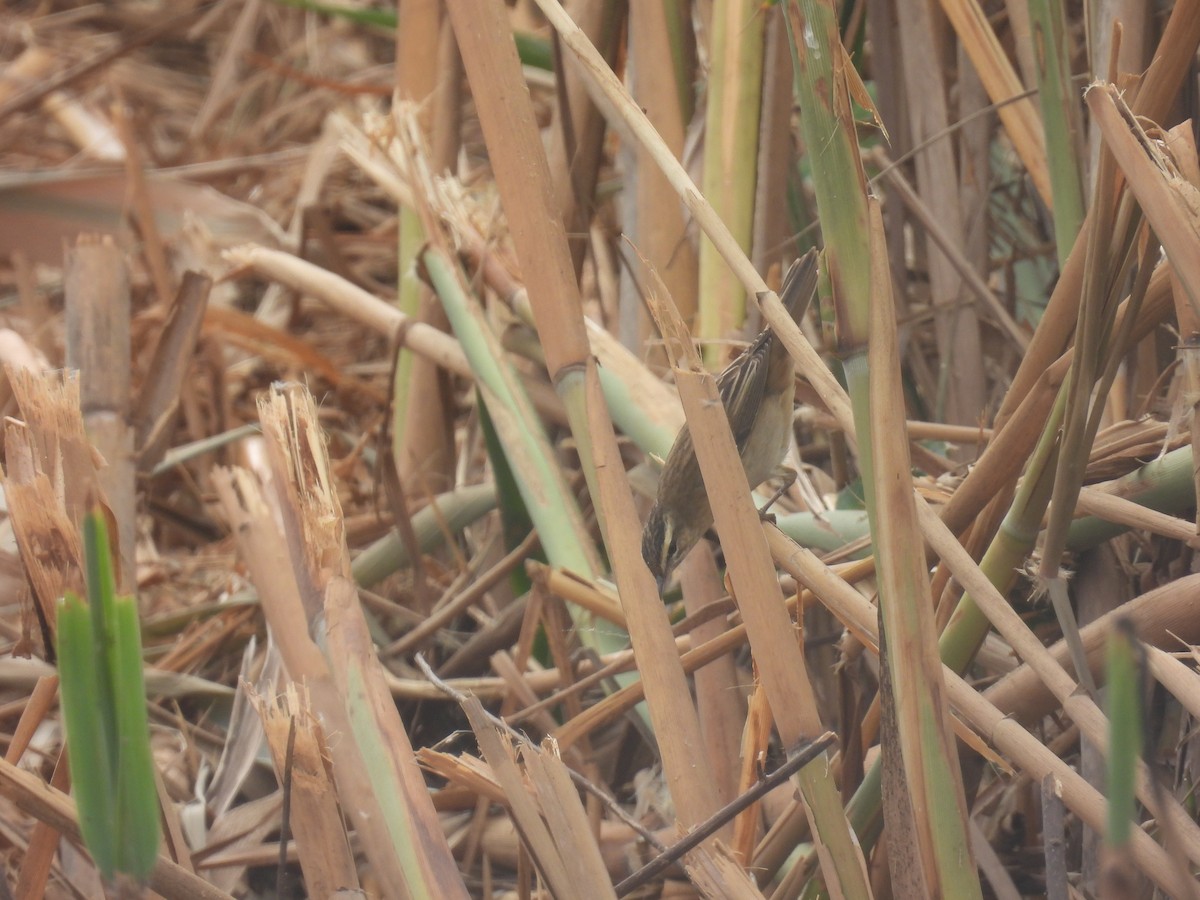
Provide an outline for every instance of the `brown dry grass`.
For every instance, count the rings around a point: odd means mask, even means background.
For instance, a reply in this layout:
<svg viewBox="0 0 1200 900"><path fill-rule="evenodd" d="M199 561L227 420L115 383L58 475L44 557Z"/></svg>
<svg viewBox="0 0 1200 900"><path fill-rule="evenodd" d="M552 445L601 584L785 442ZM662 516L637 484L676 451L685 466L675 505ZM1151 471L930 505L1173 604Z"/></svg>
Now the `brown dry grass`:
<svg viewBox="0 0 1200 900"><path fill-rule="evenodd" d="M80 846L55 697L53 602L80 581L78 516L98 490L119 534L120 579L142 608L152 729L166 837L150 887L163 897L322 896L357 887L372 896L603 897L693 827L706 839L637 888L647 896L798 897L814 872L851 890L860 864L875 896L921 896L890 800L882 839L856 794L895 723L880 701L875 569L832 505L861 494L850 407L831 370L833 335L818 317L779 333L798 360L800 478L775 512L817 513L804 550L769 526L764 541L729 484L715 491L731 581L704 547L680 571L684 599L669 620L638 559L653 465L681 421L680 393L695 424L715 414L704 378L681 372L675 391L639 291L669 292L696 332L740 340L724 324L741 309L779 321L775 297L743 303L816 239L815 204L791 104L791 66L778 9L737 2L568 2L553 71L516 67L510 31L551 36L538 2L401 3L398 31L272 2L74 4L45 0L0 10L0 344L5 514L0 526L0 854L4 891L19 897L96 896L103 888ZM897 323L905 407L879 417L897 448L910 440L929 578L909 554L909 583L926 584L937 625L984 616L995 628L942 679L962 764L975 860L996 897L1112 894L1117 875L1184 897L1200 862L1191 791L1197 775L1197 535L1190 449L1197 434L1198 164L1188 119L1200 9L1182 0L1169 20L1149 4L1126 4L1125 39L1086 62L1082 20L1067 19L1072 72L1114 75L1074 110L1110 151L1080 161L1100 193L1075 248L1055 246L1046 144L1032 85L1035 49L1025 4L921 6L902 0L844 5L845 40L873 94L891 144L863 125L864 160L884 203L872 272L892 274ZM1126 858L1102 854L1104 709L1077 686L1057 618L1017 567L1054 572L1031 542L1046 524L1070 571L1082 652L1102 685L1104 639L1118 615L1135 621L1153 681L1142 826ZM748 41L763 57L762 102L756 179L740 195L732 179L754 171L727 96L707 109L694 89L712 52L730 52L715 71L758 71L735 60ZM1044 476L1061 512L1019 521L1023 473L1063 383L1074 384L1077 419ZM828 728L837 747L760 795L755 783ZM715 432L700 444L706 467L737 466ZM1015 550L998 575L977 563L989 546ZM798 792L839 824L811 828ZM1124 73L1144 71L1155 46L1160 57L1140 92ZM1053 534L1070 513L1086 519L1066 538ZM860 832L861 855L847 844L845 818ZM78 368L79 383L42 373Z"/></svg>

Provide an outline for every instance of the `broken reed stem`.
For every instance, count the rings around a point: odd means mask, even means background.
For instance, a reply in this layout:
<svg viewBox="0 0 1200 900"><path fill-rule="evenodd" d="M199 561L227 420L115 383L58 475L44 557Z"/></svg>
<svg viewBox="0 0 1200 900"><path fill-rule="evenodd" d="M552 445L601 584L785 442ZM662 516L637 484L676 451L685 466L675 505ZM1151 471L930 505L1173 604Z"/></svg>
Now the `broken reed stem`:
<svg viewBox="0 0 1200 900"><path fill-rule="evenodd" d="M120 594L132 594L135 590L136 492L132 429L129 424L131 408L131 299L129 275L122 251L109 236L82 235L67 256L64 289L66 304L66 365L79 371L81 409L89 438L109 465L98 468L96 480L114 520L118 562L117 585Z"/></svg>

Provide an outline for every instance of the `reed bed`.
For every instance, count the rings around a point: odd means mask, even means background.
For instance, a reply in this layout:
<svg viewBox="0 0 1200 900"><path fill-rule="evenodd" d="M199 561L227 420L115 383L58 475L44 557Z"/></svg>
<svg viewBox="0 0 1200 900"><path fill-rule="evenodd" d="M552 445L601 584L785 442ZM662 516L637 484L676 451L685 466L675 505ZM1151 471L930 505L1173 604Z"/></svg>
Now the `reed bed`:
<svg viewBox="0 0 1200 900"><path fill-rule="evenodd" d="M424 0L396 5L294 0L81 3L10 3L0 14L0 335L4 510L0 520L0 896L322 897L1198 897L1200 563L1194 446L1200 431L1200 172L1193 119L1200 8L1194 0L1091 10L1057 2L677 0ZM766 325L797 361L797 408L787 464L798 473L762 519L744 480L711 377ZM686 418L717 521L661 598L641 558L641 529L664 457ZM803 322L793 323L774 292L788 263L819 247L820 295ZM112 638L99 610L125 616Z"/></svg>

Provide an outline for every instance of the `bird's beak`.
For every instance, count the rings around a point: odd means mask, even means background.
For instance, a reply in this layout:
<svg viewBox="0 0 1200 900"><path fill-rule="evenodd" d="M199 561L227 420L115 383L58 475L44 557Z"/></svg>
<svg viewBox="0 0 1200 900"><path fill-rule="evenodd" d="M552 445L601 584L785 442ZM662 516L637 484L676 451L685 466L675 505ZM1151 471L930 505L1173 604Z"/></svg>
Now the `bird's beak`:
<svg viewBox="0 0 1200 900"><path fill-rule="evenodd" d="M657 592L660 598L662 597L665 586L667 580L665 575L656 575L655 580Z"/></svg>

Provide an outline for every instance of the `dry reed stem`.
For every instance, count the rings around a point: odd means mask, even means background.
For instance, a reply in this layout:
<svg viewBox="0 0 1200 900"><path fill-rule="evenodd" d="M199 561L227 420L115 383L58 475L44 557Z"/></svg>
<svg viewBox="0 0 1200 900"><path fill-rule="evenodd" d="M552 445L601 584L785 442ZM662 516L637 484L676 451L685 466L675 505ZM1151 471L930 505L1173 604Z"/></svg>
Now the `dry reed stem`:
<svg viewBox="0 0 1200 900"><path fill-rule="evenodd" d="M1052 197L1041 123L1033 103L1028 97L1007 102L1024 94L1023 88L982 9L974 0L942 0L942 8L951 22L965 50L970 57L993 103L998 105L998 113L1042 200L1048 207L1052 207Z"/></svg>
<svg viewBox="0 0 1200 900"><path fill-rule="evenodd" d="M136 506L133 432L129 423L133 401L131 389L130 283L124 257L111 238L83 235L68 255L65 266L66 338L66 364L80 373L80 407L90 440L108 465L96 469L95 480L108 505L117 566L115 575L118 592L133 595L136 582Z"/></svg>
<svg viewBox="0 0 1200 900"><path fill-rule="evenodd" d="M563 221L558 217L551 176L517 58L503 10L489 2L465 2L448 6L490 153L491 168L505 206L506 219L534 311L551 380L557 384L564 367L575 367L588 355L587 342L583 332L579 291L567 246Z"/></svg>
<svg viewBox="0 0 1200 900"><path fill-rule="evenodd" d="M391 884L404 884L404 876L395 855L377 793L369 780L365 759L355 740L347 711L321 651L308 634L308 619L300 598L297 573L293 570L288 549L256 481L248 472L233 470L215 473L214 484L225 514L238 538L239 547L250 572L289 678L294 681L304 681L313 699L314 707L328 724L328 728L342 736L332 749L335 776L343 805L356 811L355 823L367 855L379 877L392 878Z"/></svg>
<svg viewBox="0 0 1200 900"><path fill-rule="evenodd" d="M327 740L302 691L294 683L279 697L261 697L251 690L249 696L262 721L278 781L287 794L289 810L286 829L294 836L307 890L311 896L328 896L340 889L358 887L359 881L338 801L336 788L326 767L328 752Z"/></svg>
<svg viewBox="0 0 1200 900"><path fill-rule="evenodd" d="M606 545L615 566L615 574L639 668L639 672L664 761L664 769L680 821L690 826L706 819L720 804L709 761L699 753L703 743L698 717L674 645L668 621L650 574L640 558L640 534L629 488L623 476L615 440L605 415L597 425L596 465L601 487L597 500L602 518L607 524ZM587 386L587 411L594 416L603 405L594 367L589 367Z"/></svg>
<svg viewBox="0 0 1200 900"><path fill-rule="evenodd" d="M556 829L542 817L550 812L549 797L531 795L516 761L516 754L507 737L500 734L486 718L477 700L466 697L463 706L483 752L502 789L523 837L551 891L557 896L570 896L576 886L590 885L598 897L614 896L602 863L598 870L594 844L571 845L572 829L568 826ZM578 800L571 789L572 806L578 807ZM527 767L537 756L531 754L525 760ZM531 778L536 788L538 779L534 774Z"/></svg>
<svg viewBox="0 0 1200 900"><path fill-rule="evenodd" d="M43 896L61 836L59 831L44 821L38 821L31 834L25 856L21 864L14 893L17 898ZM69 770L64 752L60 750L55 762L53 772L48 782L49 786L65 793L70 789ZM99 877L94 874L90 881L99 882ZM85 873L79 880L88 879Z"/></svg>
<svg viewBox="0 0 1200 900"><path fill-rule="evenodd" d="M373 834L380 853L385 845L404 873L406 889L419 892L434 887L446 898L466 893L437 823L437 818L413 758L413 751L395 705L391 702L351 575L340 504L333 486L323 433L316 423L316 405L306 390L277 388L273 396L260 400L260 411L277 491L289 531L292 564L310 628L325 616L327 649L324 658L336 689L339 718L350 725L367 769L363 773L379 801L356 810L355 826L361 835ZM384 814L379 820L369 818L375 806ZM345 777L344 769L337 770L338 779Z"/></svg>
<svg viewBox="0 0 1200 900"><path fill-rule="evenodd" d="M667 295L673 298L684 320L691 321L696 311L697 281L696 249L686 235L686 222L667 178L653 163L646 148L639 144L637 148L637 178L633 212L624 230L666 284ZM630 91L655 124L666 145L676 158L683 158L686 125L681 108L680 89L674 76L661 77L661 61L670 55L670 41L666 10L658 4L631 4L629 11ZM650 333L650 320L639 309L635 322L621 321L621 335L636 335L640 345ZM646 279L639 274L638 281L644 284Z"/></svg>
<svg viewBox="0 0 1200 900"><path fill-rule="evenodd" d="M1063 785L1063 795L1069 806L1094 828L1102 829L1107 809L1103 797L1070 767L1047 750L1039 740L989 702L952 670L943 668L952 707L1012 762L1038 779L1052 773ZM864 636L874 636L876 615L872 605L838 578L829 575L809 551L797 548L774 528L767 528L772 550L785 569L802 581L846 624ZM1179 891L1178 878L1164 850L1139 828L1133 833L1134 854L1143 872L1167 891Z"/></svg>
<svg viewBox="0 0 1200 900"><path fill-rule="evenodd" d="M727 803L739 792L738 761L743 760L743 767L758 756L739 754L740 739L747 717L736 661L731 653L695 670L693 675L701 728L721 803ZM710 548L704 546L685 558L679 570L685 608L689 616L701 614L706 606L717 603L725 596L723 581ZM731 626L723 616L716 616L700 623L688 632L694 645L701 645L727 632ZM749 853L742 853L742 859L749 859Z"/></svg>
<svg viewBox="0 0 1200 900"><path fill-rule="evenodd" d="M937 214L953 247L962 255L966 231L953 145L947 140L931 140L934 136L944 134L949 121L948 99L931 4L920 3L900 17L899 32L906 83L909 87L907 107L913 142L927 144L915 160L917 188L926 206ZM939 380L936 390L938 415L956 424L967 424L979 416L984 390L978 314L974 307L955 307L964 282L951 258L954 250L943 250L937 238L928 252L931 298L939 357L945 364L952 361L956 378ZM1005 60L987 23L967 37L962 32L967 23L977 25L982 16L973 0L961 0L943 5L971 53L971 43L985 50L988 58ZM1031 158L1044 159L1044 149L1028 147L1030 115L1005 107L1000 111L1016 146L1036 151ZM1010 96L1019 92L1006 83L998 89ZM1034 120L1039 141L1041 125Z"/></svg>
<svg viewBox="0 0 1200 900"><path fill-rule="evenodd" d="M1171 260L1173 269L1198 315L1200 315L1200 255L1196 251L1200 236L1194 219L1200 206L1200 193L1180 175L1171 161L1150 139L1112 85L1093 85L1086 95L1087 103L1108 148L1112 153Z"/></svg>
<svg viewBox="0 0 1200 900"><path fill-rule="evenodd" d="M186 266L219 277L217 253L232 240L269 242L284 232L272 223L291 223L287 246L319 264L301 273L294 290L277 283L260 299L261 282L226 280L216 285L190 371L176 392L180 414L148 429L166 448L236 430L253 415L253 397L271 378L309 379L321 390L322 424L337 460L332 480L343 505L352 553L388 529L389 515L404 515L394 498L380 499L374 457L387 448L372 439L387 401L390 313L364 328L357 319L311 301L305 278L332 269L370 294L387 299L407 271L396 269L397 230L407 222L393 214L392 202L416 203L388 117L363 88L394 82L427 99L418 114L440 149L433 157L455 174L445 191L448 207L436 206L439 230L448 235L470 275L496 299L533 323L514 251L499 215L445 7L430 3L401 6L396 74L375 64L393 59L392 41L321 14L266 5L239 11L253 27L249 37L230 34L239 16L226 4L211 7L202 28L185 36L182 21L156 32L167 39L125 52L142 38L127 3L70 7L56 2L27 18L20 13L8 73L46 49L43 85L21 98L0 83L7 166L2 192L10 247L21 247L9 270L10 295L21 299L0 325L0 355L27 369L61 365L61 317L58 312L63 240L75 241L80 209L94 210L89 229L111 229L132 268L134 389L142 402L161 384L158 363L146 364L166 311L146 308L160 290L138 237L127 228L128 177L89 169L65 176L83 145L111 132L99 111L123 97L145 174L145 195L176 279ZM157 664L180 669L169 677L149 671L157 736L187 747L183 753L158 748L165 789L173 798L192 795L196 763L220 748L224 738L233 753L253 742L240 725L218 726L206 706L239 670L251 681L265 656L261 644L238 663L242 643L262 623L257 602L247 600L242 566L213 541L221 529L210 519L211 463L214 452L252 457L255 441L192 457L156 474L139 499L150 527L139 536L150 551L137 560L145 597L155 611L146 631L148 653ZM538 629L563 630L563 601L591 603L590 611L623 622L611 589L552 571L533 595L508 606L512 592L503 578L486 591L465 617L425 627L419 643L479 696L530 728L561 728L568 763L611 769L615 785L645 762L645 746L620 719L641 695L640 686L598 701L601 685L636 668L635 653L604 653L598 661L570 657L573 635L558 632L539 655ZM1128 378L1110 393L1108 408L1116 427L1099 433L1089 448L1085 482L1076 513L1096 513L1138 529L1111 544L1120 558L1136 547L1141 564L1128 579L1140 596L1127 605L1148 626L1147 637L1166 650L1177 647L1172 630L1190 642L1189 577L1175 591L1150 590L1190 568L1194 524L1133 506L1147 480L1125 475L1188 440L1189 387L1170 362L1170 351L1153 337L1162 323L1186 336L1189 305L1182 287L1172 317L1172 272L1157 271L1133 333L1150 336L1129 356ZM678 301L690 302L696 270L691 242L683 235L679 194L626 124L612 118L611 139L603 146L598 190L579 193L595 206L573 229L583 236L583 303L601 312L587 327L590 352L601 356L601 376L627 384L632 403L655 429L638 432L621 420L620 464L625 469L645 458L633 445L667 444L681 419L674 390L639 361L647 320L636 302L617 301L622 256L615 233L651 232L633 240L661 268ZM1005 403L997 430L934 424L909 429L914 440L948 440L989 447L983 461L959 484L960 471L918 484L960 531L970 527L973 553L997 515L1071 357L1068 345L1076 314L1069 265L1050 312L1030 339L1031 351ZM1029 201L1003 154L983 161L972 129L994 148L1008 149L992 117L957 122L977 103L959 46L957 82L946 81L950 98L958 98L955 167L988 180L990 260L967 251L987 289L1010 312L1031 298L1021 271L1032 256L1051 261L1038 277L1051 284L1054 248L1035 245L1043 223L1024 209L1000 208ZM1002 712L1045 735L1039 752L1015 726L983 708L974 728L955 722L959 739L1000 768L1008 756L1023 775L988 782L972 810L985 829L994 824L999 805L1023 801L1037 771L1053 772L1049 755L1071 763L1077 728L1057 731L1061 705L1036 672L1023 665L990 689ZM446 754L436 758L453 785L432 791L459 869L482 894L531 889L535 875L506 810L489 807L500 797L486 777L466 776ZM685 22L680 47L667 45L671 6L636 3L628 9L627 55L608 56L608 68L626 77L674 156L682 156L684 117L697 71L689 57L708 40ZM705 756L727 765L738 753L728 732L741 727L745 670L728 671L731 654L745 646L745 628L727 599L677 625L665 652L680 658L684 673L727 667L716 688L700 687ZM278 829L280 795L251 802L238 794L243 771L223 787L207 848L193 855L203 877L224 890L242 890L248 866L274 866L284 858L292 872L299 858L296 842L281 846L268 833ZM56 512L56 471L77 461L37 425L8 424L10 518L34 521L50 555L70 552L55 532L70 533L69 517ZM1195 0L1179 0L1166 23L1156 62L1140 87L1130 82L1125 94L1135 115L1166 124L1194 55L1200 18ZM924 306L924 240L907 257L899 229L889 247L892 275L909 306L900 315L910 374L920 400L936 392L927 307ZM478 596L502 553L492 518L461 531L462 518L444 526L455 533L452 562L424 559L424 575L434 596ZM866 10L868 53L853 61L876 90L897 146L911 146L906 125L892 119L904 81L887 59L896 49L896 24L877 3ZM428 745L444 735L447 719L438 687L412 677L411 660L394 654L382 682L404 713L413 741ZM813 455L805 461L835 475L816 474L816 491L831 497L853 476L836 432L837 417L806 412L797 425ZM839 685L869 691L872 676L850 649L838 681L824 679L824 614L805 590L794 618L803 614L823 712ZM0 658L0 715L24 735L43 718L39 703L26 701L37 677L52 669ZM402 639L415 622L406 572L376 583L361 600L379 619L383 644ZM452 385L460 483L475 484L481 458L473 429L472 387L443 363L438 376ZM629 852L640 838L605 812L588 823L585 842L598 846L611 879L627 875ZM566 144L565 109L544 73L526 79L543 137ZM535 393L539 411L551 430L567 422L564 406L547 383L536 353L516 361ZM998 398L1018 361L1004 345L1017 337L984 329L988 389ZM1150 652L1151 667L1184 704L1191 703L1194 659ZM994 27L1019 57L1028 50L1019 2ZM989 676L1011 669L1018 661L997 635L981 668ZM2 582L14 592L28 578L12 548L0 552ZM51 857L17 850L24 890L38 892L34 875ZM773 877L775 863L791 850L775 826L760 861ZM0 632L12 645L27 646L30 620L0 619ZM866 719L846 726L842 739L859 745L872 739L874 724ZM62 592L28 553L38 597ZM761 185L775 185L790 161L756 163ZM795 229L805 226L807 184L793 180ZM769 724L746 736L746 781ZM558 151L548 172L552 183L569 184L568 155ZM1002 862L1013 873L1036 874L1037 866L997 848ZM846 794L858 778L852 760L832 769ZM953 600L956 582L945 567L936 576L935 593ZM239 73L236 89L213 87L213 66ZM753 853L753 829L745 815L739 821L740 853ZM860 563L842 573L868 591L869 566ZM22 512L18 475L62 456L31 477ZM791 142L769 113L762 139ZM513 27L534 27L518 6L506 22L504 41ZM1185 175L1195 150L1170 146ZM96 893L78 874L63 884L83 895ZM946 464L929 454L913 458L933 474ZM10 825L27 835L29 820L10 807ZM197 140L187 140L193 126L220 110ZM569 441L558 444L568 469L576 454ZM636 185L642 205L637 222L628 200ZM1168 872L1162 856L1143 856L1143 864ZM787 894L806 867L788 875L779 892ZM963 177L959 204L975 203ZM936 48L953 73L952 47ZM1105 625L1083 632L1090 648ZM609 152L634 146L638 161ZM232 594L233 608L219 611L217 599ZM36 113L12 115L12 99ZM552 215L562 218L563 198L557 193ZM374 869L356 838L351 848ZM773 798L763 807L768 818L777 815ZM1053 645L1048 652L1061 663L1067 657ZM168 715L159 696L180 707ZM1005 597L1019 606L1021 586ZM574 89L566 106L582 109ZM776 102L788 103L788 90L776 91ZM849 625L870 646L871 634ZM275 691L268 671L262 692ZM321 120L332 109L342 122ZM617 333L635 353L618 348Z"/></svg>
<svg viewBox="0 0 1200 900"><path fill-rule="evenodd" d="M880 626L887 639L888 677L881 678L881 698L885 716L893 716L898 757L884 748L885 768L891 759L901 767L902 796L912 797L911 832L904 833L902 819L884 815L892 831L893 853L912 840L926 890L957 883L961 890L979 891L967 836L968 809L950 725L950 713L943 684L929 580L915 507L918 497L911 487L911 465L904 415L895 309L883 240L883 226L878 201L869 200L872 276L868 354L873 512L872 536L878 560Z"/></svg>
<svg viewBox="0 0 1200 900"><path fill-rule="evenodd" d="M714 516L752 648L782 742L791 749L823 732L814 695L793 624L787 613L767 548L758 535L758 514L749 498L749 489L712 375L677 369L677 379ZM798 775L825 879L835 896L854 896L860 890L846 870L859 869L865 885L866 869L860 850L856 856L834 856L856 851L840 806L831 803L833 783L816 762Z"/></svg>

